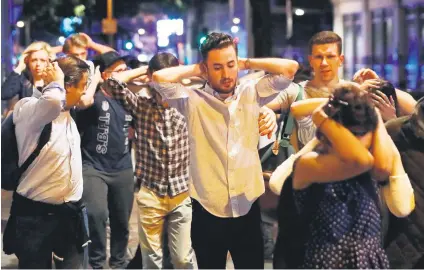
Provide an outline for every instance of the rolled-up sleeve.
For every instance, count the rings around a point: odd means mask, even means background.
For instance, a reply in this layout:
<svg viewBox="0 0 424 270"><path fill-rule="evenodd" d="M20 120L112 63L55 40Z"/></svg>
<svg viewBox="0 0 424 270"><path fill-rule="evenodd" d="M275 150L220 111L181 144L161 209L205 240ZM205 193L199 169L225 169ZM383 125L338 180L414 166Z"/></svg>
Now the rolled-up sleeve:
<svg viewBox="0 0 424 270"><path fill-rule="evenodd" d="M256 91L257 95L257 99L260 106L262 106L268 103L274 99L280 92L284 90L291 85L292 81L293 80L289 79L282 75L267 75L258 80L255 86Z"/></svg>
<svg viewBox="0 0 424 270"><path fill-rule="evenodd" d="M192 91L188 88L179 83L162 83L152 82L151 81L150 86L158 92L162 97L165 100L182 99L189 98Z"/></svg>
<svg viewBox="0 0 424 270"><path fill-rule="evenodd" d="M133 116L137 114L138 106L138 97L134 94L127 88L126 84L119 81L113 78L110 78L104 82L102 86L107 92L111 92L113 96L116 100L122 104L126 111L127 111L133 115Z"/></svg>

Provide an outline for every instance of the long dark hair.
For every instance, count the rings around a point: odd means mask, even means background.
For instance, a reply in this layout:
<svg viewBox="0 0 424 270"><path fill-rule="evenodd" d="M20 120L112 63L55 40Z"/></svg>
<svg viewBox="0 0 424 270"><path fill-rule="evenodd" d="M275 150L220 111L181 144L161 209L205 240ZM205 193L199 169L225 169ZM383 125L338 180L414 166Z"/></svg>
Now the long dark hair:
<svg viewBox="0 0 424 270"><path fill-rule="evenodd" d="M341 124L352 132L356 136L362 136L371 131L375 130L378 122L378 118L373 105L365 94L360 92L358 88L351 83L344 83L335 88L333 95L323 109L328 116L330 118ZM323 135L318 129L317 134L318 139L321 139Z"/></svg>

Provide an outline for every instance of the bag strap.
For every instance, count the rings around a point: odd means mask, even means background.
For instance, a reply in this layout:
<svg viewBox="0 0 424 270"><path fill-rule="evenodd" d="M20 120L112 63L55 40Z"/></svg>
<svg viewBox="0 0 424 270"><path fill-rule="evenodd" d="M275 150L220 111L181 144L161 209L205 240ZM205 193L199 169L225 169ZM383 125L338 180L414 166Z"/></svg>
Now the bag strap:
<svg viewBox="0 0 424 270"><path fill-rule="evenodd" d="M294 118L291 113L289 107L289 110L285 117L283 126L278 135L278 140L284 139L289 140L291 135L293 131L294 125ZM298 92L295 101L299 101L303 99L303 88L299 83L298 86Z"/></svg>
<svg viewBox="0 0 424 270"><path fill-rule="evenodd" d="M26 160L19 168L19 174L23 174L40 153L42 148L46 145L50 138L52 127L52 123L50 122L49 124L45 125L42 131L38 141L37 146L36 148Z"/></svg>

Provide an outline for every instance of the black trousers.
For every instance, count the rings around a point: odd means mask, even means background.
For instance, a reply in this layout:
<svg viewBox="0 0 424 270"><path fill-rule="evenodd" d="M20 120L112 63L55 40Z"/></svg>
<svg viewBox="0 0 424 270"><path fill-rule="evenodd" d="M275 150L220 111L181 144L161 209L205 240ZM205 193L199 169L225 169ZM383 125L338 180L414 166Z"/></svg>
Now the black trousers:
<svg viewBox="0 0 424 270"><path fill-rule="evenodd" d="M192 244L195 251L199 269L225 269L228 250L230 252L234 265L236 269L264 269L264 248L263 237L261 227L261 215L258 200L253 204L248 214L244 216L236 218L224 218L216 217L205 210L198 201L193 200L192 230L191 229Z"/></svg>
<svg viewBox="0 0 424 270"><path fill-rule="evenodd" d="M94 268L104 268L106 260L106 228L108 217L111 232L110 237L110 250L111 256L109 262L110 268L124 268L128 265L127 250L129 235L129 221L131 214L133 204L134 192L134 179L132 168L122 171L114 173L108 173L99 171L90 166L85 165L83 169L84 187L82 199L86 205L88 214L90 233L90 238L92 242L89 247L89 263Z"/></svg>
<svg viewBox="0 0 424 270"><path fill-rule="evenodd" d="M15 253L19 261L19 269L45 269L52 268L52 253L53 251L55 262L56 269L79 269L83 267L84 251L82 244L88 242L87 233L87 228L83 228L86 219L85 212L80 211L82 205L78 203L68 203L60 205L54 205L30 200L15 193L12 205L12 215L9 219L5 233L9 234L9 241L4 242L5 245L11 246L11 251Z"/></svg>

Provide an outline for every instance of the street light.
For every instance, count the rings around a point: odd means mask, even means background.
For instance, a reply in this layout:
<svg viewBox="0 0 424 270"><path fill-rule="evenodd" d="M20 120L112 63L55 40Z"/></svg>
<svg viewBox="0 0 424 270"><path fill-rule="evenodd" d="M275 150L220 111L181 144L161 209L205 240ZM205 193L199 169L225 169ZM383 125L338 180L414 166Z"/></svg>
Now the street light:
<svg viewBox="0 0 424 270"><path fill-rule="evenodd" d="M140 35L144 35L146 33L145 29L141 28L139 29L138 30L138 34Z"/></svg>
<svg viewBox="0 0 424 270"><path fill-rule="evenodd" d="M231 27L231 32L233 33L237 33L239 31L239 27L235 25Z"/></svg>
<svg viewBox="0 0 424 270"><path fill-rule="evenodd" d="M298 16L302 16L306 13L305 12L303 9L299 9L299 8L295 10L295 15Z"/></svg>
<svg viewBox="0 0 424 270"><path fill-rule="evenodd" d="M234 18L233 19L233 23L235 24L239 24L240 23L240 19L236 17Z"/></svg>
<svg viewBox="0 0 424 270"><path fill-rule="evenodd" d="M139 54L137 58L138 60L138 61L142 62L146 62L148 59L147 55L143 53L141 54Z"/></svg>
<svg viewBox="0 0 424 270"><path fill-rule="evenodd" d="M26 24L22 21L17 21L16 26L20 28L23 28L25 25Z"/></svg>
<svg viewBox="0 0 424 270"><path fill-rule="evenodd" d="M60 36L58 39L58 40L60 44L64 44L65 40L66 40L64 36Z"/></svg>

